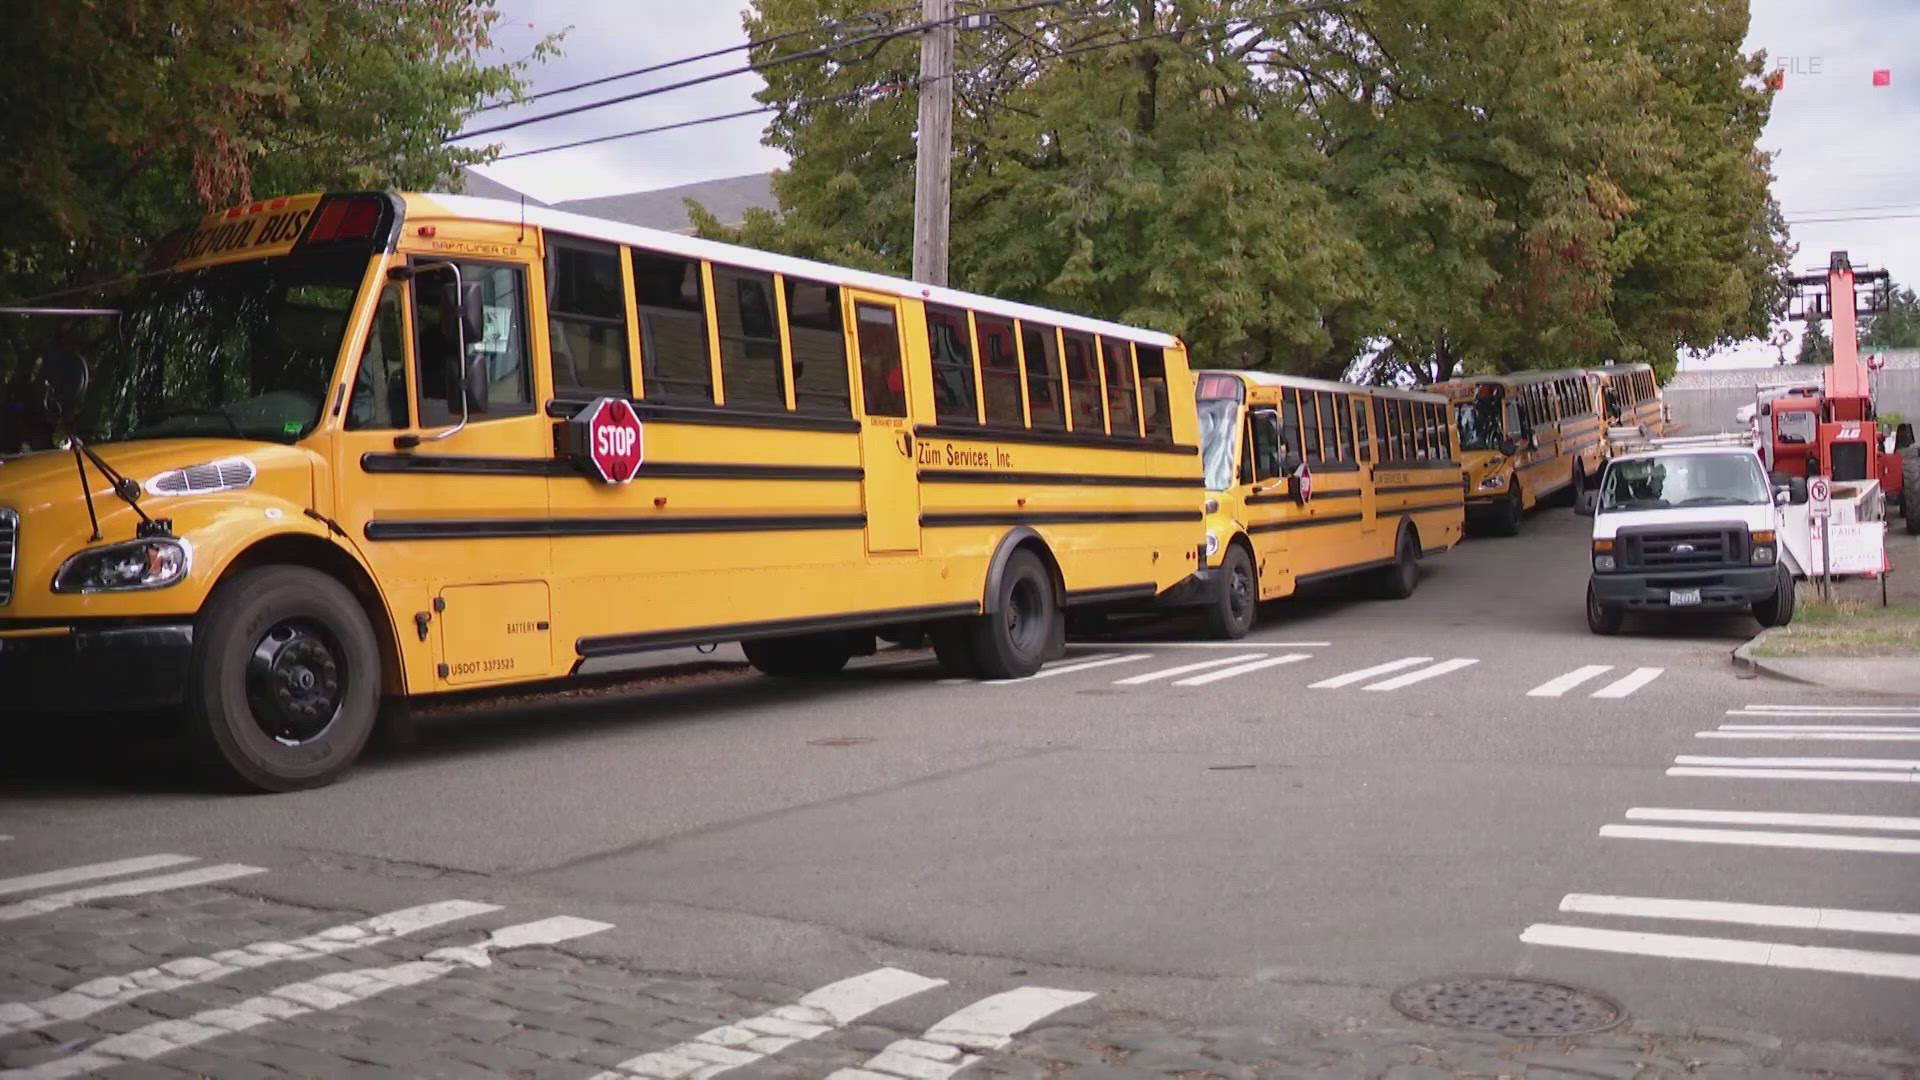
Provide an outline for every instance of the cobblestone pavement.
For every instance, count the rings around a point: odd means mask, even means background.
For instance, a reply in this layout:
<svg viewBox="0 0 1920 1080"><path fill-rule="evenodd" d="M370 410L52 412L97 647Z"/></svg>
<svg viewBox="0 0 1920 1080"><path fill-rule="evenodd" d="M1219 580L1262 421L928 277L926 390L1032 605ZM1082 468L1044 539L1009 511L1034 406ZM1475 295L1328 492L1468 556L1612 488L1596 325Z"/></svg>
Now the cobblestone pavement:
<svg viewBox="0 0 1920 1080"><path fill-rule="evenodd" d="M588 936L607 925L552 912L445 901L383 916L311 910L210 888L85 901L52 913L0 909L0 1076L215 1077L588 1077L601 1070L662 1080L727 1071L737 1077L820 1078L848 1068L837 1080L941 1080L964 1068L970 1080L1122 1080L1158 1076L1193 1078L1373 1077L1403 1080L1448 1077L1920 1077L1920 1053L1829 1044L1787 1044L1755 1032L1670 1029L1632 1021L1610 1032L1574 1039L1521 1040L1416 1025L1306 1034L1187 1026L1104 1006L1094 984L1063 990L941 984L937 972L879 971L880 983L836 991L648 972L570 952L564 939ZM925 991L959 1011L925 1031L889 1016L890 1005Z"/></svg>

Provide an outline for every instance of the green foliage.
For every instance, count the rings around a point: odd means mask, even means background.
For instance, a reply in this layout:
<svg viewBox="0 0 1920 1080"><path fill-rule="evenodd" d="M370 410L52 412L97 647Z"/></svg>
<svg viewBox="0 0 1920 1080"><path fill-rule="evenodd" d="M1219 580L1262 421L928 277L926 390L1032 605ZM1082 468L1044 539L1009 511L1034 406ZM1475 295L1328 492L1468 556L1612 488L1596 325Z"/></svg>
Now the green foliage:
<svg viewBox="0 0 1920 1080"><path fill-rule="evenodd" d="M1676 353L1759 334L1783 302L1784 232L1756 141L1769 111L1759 57L1741 53L1747 5L1735 0L1379 0L1299 16L1269 0L1110 0L1064 12L1037 8L958 37L951 279L960 286L1166 329L1187 338L1199 363L1262 366L1337 377L1361 359L1372 378L1430 381L1461 372L1642 359L1670 369ZM703 233L904 274L910 261L918 49L911 35L769 70L763 100L781 107L766 139L792 158L774 183L782 213L754 215L736 231L699 218ZM758 48L757 61L862 34L865 0L758 0L745 19L750 36L814 29L814 34Z"/></svg>
<svg viewBox="0 0 1920 1080"><path fill-rule="evenodd" d="M459 166L491 158L492 148L444 144L479 102L519 93L522 63L488 64L479 59L497 15L492 0L21 0L8 6L7 29L0 42L0 206L0 296L18 300L137 271L144 251L159 237L213 209L266 195L336 187L437 187L456 181ZM0 382L7 376L9 347L0 340Z"/></svg>
<svg viewBox="0 0 1920 1080"><path fill-rule="evenodd" d="M1833 344L1823 322L1818 320L1810 320L1800 343L1796 363L1806 365L1816 364L1820 365L1831 364L1833 360Z"/></svg>
<svg viewBox="0 0 1920 1080"><path fill-rule="evenodd" d="M1892 288L1889 299L1889 310L1885 313L1872 317L1860 338L1860 345L1864 348L1882 349L1893 348L1920 348L1920 298L1912 288Z"/></svg>

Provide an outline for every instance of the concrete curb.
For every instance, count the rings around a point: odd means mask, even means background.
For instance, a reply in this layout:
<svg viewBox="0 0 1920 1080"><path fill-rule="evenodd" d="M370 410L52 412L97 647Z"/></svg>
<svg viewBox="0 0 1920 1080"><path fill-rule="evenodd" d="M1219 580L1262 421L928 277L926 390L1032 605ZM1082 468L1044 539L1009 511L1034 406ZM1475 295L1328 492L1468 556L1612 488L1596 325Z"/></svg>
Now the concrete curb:
<svg viewBox="0 0 1920 1080"><path fill-rule="evenodd" d="M1794 684L1815 686L1824 684L1790 674L1762 658L1752 655L1752 650L1765 642L1778 628L1768 628L1734 649L1731 656L1734 667L1750 676L1764 676Z"/></svg>

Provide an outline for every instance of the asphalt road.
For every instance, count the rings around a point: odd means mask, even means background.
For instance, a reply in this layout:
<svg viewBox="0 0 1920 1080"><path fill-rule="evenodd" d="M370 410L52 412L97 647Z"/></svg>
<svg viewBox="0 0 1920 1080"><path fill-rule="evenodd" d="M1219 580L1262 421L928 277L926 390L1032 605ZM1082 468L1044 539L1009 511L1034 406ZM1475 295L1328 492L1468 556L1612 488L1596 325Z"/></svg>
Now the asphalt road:
<svg viewBox="0 0 1920 1080"><path fill-rule="evenodd" d="M0 907L0 957L35 957L0 975L0 1003L61 991L59 969L83 978L117 973L135 956L107 949L111 926L139 928L153 957L193 956L226 940L178 906L208 894L320 926L451 898L498 906L517 919L564 915L608 924L554 949L643 986L700 984L767 1001L886 965L949 984L889 1006L888 1022L911 1033L979 996L1034 985L1090 993L1101 1025L1150 1020L1184 1030L1252 1029L1298 1039L1406 1025L1387 1003L1391 989L1421 978L1468 972L1533 976L1609 995L1646 1031L1739 1029L1763 1053L1778 1041L1920 1049L1920 704L1736 676L1727 653L1756 630L1747 618L1697 618L1596 639L1584 627L1585 522L1557 509L1534 516L1519 539L1477 538L1428 564L1418 594L1400 603L1325 595L1273 605L1246 642L1199 645L1164 626L1124 627L1020 684L945 681L927 654L882 654L833 683L794 686L723 668L630 693L488 706L428 726L418 746L377 755L335 788L251 799L206 795L169 778L165 748L122 731L71 728L12 739L0 777L0 905L54 889L16 878L161 853L260 872L41 910ZM1 1004L0 1066L45 1061L47 1048L8 1035ZM1781 724L1835 728L1780 740ZM1796 765L1734 758L1842 758ZM238 1043L224 1060L266 1061Z"/></svg>

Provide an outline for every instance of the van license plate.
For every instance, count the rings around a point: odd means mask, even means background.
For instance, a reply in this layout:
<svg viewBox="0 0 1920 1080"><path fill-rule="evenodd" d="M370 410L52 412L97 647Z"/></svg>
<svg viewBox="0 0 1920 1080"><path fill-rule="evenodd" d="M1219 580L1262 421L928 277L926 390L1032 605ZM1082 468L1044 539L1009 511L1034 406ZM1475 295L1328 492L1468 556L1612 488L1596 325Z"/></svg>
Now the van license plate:
<svg viewBox="0 0 1920 1080"><path fill-rule="evenodd" d="M1669 590L1669 604L1676 607L1681 606L1697 605L1701 603L1701 590L1697 588L1677 590Z"/></svg>

